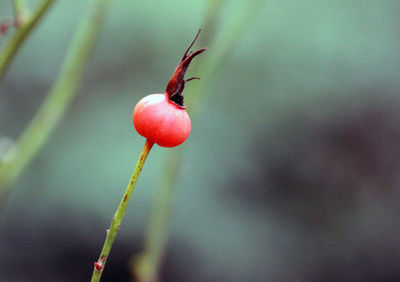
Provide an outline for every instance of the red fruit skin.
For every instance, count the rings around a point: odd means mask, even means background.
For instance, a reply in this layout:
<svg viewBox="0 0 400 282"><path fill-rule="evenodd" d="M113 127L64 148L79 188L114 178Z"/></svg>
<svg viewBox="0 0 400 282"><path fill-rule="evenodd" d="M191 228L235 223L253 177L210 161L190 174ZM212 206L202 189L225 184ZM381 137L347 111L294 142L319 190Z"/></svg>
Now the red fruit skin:
<svg viewBox="0 0 400 282"><path fill-rule="evenodd" d="M151 94L141 99L136 105L133 112L133 123L136 130L139 134L162 147L174 147L180 145L186 140L190 133L191 127L191 123L190 118L185 109L179 107L174 103L169 100L167 93L165 94Z"/></svg>

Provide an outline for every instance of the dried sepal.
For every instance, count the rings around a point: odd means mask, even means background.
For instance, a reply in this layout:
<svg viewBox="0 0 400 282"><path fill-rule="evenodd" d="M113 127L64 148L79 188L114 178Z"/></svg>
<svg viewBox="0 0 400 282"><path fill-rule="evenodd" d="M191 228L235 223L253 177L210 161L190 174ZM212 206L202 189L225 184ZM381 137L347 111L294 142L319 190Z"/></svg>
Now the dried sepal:
<svg viewBox="0 0 400 282"><path fill-rule="evenodd" d="M185 105L183 103L183 98L182 93L185 86L185 82L195 79L201 79L197 77L193 77L186 80L184 78L186 72L193 58L200 54L206 50L206 47L193 52L188 53L193 45L197 39L201 30L199 30L195 38L187 49L182 58L180 62L174 72L167 86L166 91L170 101L174 102L178 106L185 109Z"/></svg>

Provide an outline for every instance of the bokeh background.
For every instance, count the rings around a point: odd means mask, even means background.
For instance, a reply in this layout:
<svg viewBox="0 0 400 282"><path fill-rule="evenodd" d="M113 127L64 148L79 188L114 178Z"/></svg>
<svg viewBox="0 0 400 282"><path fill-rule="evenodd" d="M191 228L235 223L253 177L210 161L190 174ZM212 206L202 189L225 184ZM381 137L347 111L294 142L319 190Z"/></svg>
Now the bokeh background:
<svg viewBox="0 0 400 282"><path fill-rule="evenodd" d="M187 85L187 96L198 82L204 84L201 110L192 119L192 133L184 145L174 149L155 147L149 157L135 191L105 271L103 281L129 281L129 259L141 250L152 197L165 166L164 161L169 152L184 150L183 165L177 183L170 226L170 236L161 272L161 281L400 281L400 98L400 2L395 0L281 1L243 1L225 0L215 23L215 31L203 30L202 36L211 36L208 51L194 60L188 75L204 77L201 82L193 81ZM88 281L105 237L105 231L121 197L145 140L133 130L131 116L133 107L142 96L163 91L180 58L197 31L207 22L208 1L115 1L76 98L72 106L47 143L16 184L5 206L0 225L0 281ZM0 137L16 139L34 115L56 76L74 31L89 5L89 1L57 1L23 47L0 86ZM230 34L240 33L244 31L210 76L191 72L201 60L213 61L212 56L222 50ZM12 1L0 1L0 19L12 18ZM8 39L9 35L0 37L0 49Z"/></svg>

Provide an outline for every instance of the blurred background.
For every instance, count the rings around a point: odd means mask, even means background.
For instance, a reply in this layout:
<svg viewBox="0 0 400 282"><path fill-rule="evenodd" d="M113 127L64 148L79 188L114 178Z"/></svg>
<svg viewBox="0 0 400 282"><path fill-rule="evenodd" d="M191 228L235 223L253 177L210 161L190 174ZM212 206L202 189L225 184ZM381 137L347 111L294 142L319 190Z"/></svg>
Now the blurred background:
<svg viewBox="0 0 400 282"><path fill-rule="evenodd" d="M183 164L177 182L170 225L170 236L160 274L160 281L400 281L400 96L400 2L395 0L281 1L244 1L224 0L215 21L215 32L204 29L200 37L211 36L207 51L193 61L187 76L200 76L204 80L189 82L184 93L191 108L189 95L197 83L203 83L201 111L192 117L192 133L182 147L170 149L155 146L146 163L109 259L102 281L129 281L129 260L142 249L152 196L165 168L167 153L183 150ZM0 223L0 281L88 281L105 237L105 230L119 202L145 140L134 131L131 118L133 107L146 94L164 92L167 83L182 55L198 30L208 21L208 1L115 1L72 106L49 140L15 185L4 208ZM17 138L34 115L58 73L70 40L80 20L89 7L89 1L57 1L21 50L0 86L0 138ZM242 32L210 76L206 69L196 68L201 61L214 62L223 51L228 35ZM0 20L12 18L12 1L0 1ZM13 33L11 29L9 35L0 37L0 49Z"/></svg>

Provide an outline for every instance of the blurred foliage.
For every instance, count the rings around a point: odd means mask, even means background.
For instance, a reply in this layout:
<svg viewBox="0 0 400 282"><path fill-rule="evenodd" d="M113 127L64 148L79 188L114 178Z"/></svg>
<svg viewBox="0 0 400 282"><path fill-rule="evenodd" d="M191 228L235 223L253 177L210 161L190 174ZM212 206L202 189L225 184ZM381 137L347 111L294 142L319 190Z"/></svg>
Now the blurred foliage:
<svg viewBox="0 0 400 282"><path fill-rule="evenodd" d="M162 277L166 281L390 281L400 280L399 179L399 125L400 54L399 19L400 5L398 1L341 1L269 1L259 14L219 75L210 80L209 99L203 114L193 121L191 135L183 146L185 157L175 201L171 227L172 233ZM144 95L163 91L182 53L200 26L206 6L206 1L117 1L72 108L51 139L17 184L5 208L0 228L0 281L54 281L55 277L68 281L83 281L90 278L92 266L105 235L98 232L105 228L118 202L144 141L133 129L131 115L135 103ZM35 113L59 68L72 34L87 5L86 1L58 1L22 49L0 87L0 137L15 139ZM125 281L127 261L131 254L140 249L151 196L162 168L167 149L155 147L143 172L105 274L105 281ZM240 1L227 1L219 22L240 19ZM1 1L0 20L12 17L12 1ZM10 35L0 38L1 47ZM210 49L203 56L210 56L214 50Z"/></svg>

